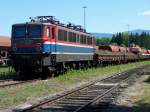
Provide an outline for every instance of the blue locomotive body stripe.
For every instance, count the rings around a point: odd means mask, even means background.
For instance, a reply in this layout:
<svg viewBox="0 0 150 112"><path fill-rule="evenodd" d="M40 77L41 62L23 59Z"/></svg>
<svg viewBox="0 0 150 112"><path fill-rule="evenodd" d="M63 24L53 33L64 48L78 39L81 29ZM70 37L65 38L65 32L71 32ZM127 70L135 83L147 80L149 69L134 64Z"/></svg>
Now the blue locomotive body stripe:
<svg viewBox="0 0 150 112"><path fill-rule="evenodd" d="M41 50L40 50L36 48L18 48L17 47L16 52L29 53L40 52L38 51L45 53L52 53L52 52L57 54L62 53L88 53L86 54L90 53L94 53L95 49L94 47L90 46L75 45L71 44L73 45L69 44L66 44L52 43L53 44L49 43L45 43L47 44L43 44L43 46Z"/></svg>
<svg viewBox="0 0 150 112"><path fill-rule="evenodd" d="M80 46L82 47L78 46L66 45L56 44L58 43L54 44L44 44L43 48L43 52L57 52L72 53L94 53L94 49L95 51L94 47L90 47L86 46L88 47L84 47Z"/></svg>

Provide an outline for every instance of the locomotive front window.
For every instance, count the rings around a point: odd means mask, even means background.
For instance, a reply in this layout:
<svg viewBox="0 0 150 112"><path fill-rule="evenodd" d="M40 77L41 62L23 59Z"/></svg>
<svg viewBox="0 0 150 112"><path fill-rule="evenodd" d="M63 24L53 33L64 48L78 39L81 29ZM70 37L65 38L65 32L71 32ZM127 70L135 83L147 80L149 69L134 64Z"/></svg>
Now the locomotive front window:
<svg viewBox="0 0 150 112"><path fill-rule="evenodd" d="M40 38L42 33L41 26L39 25L40 26L36 26L32 25L34 26L28 26L28 34L29 38Z"/></svg>
<svg viewBox="0 0 150 112"><path fill-rule="evenodd" d="M12 36L15 38L40 38L42 35L42 26L40 25L24 25L20 26L13 26Z"/></svg>
<svg viewBox="0 0 150 112"><path fill-rule="evenodd" d="M14 26L13 29L13 37L20 38L21 37L25 37L26 31L26 27L24 26Z"/></svg>

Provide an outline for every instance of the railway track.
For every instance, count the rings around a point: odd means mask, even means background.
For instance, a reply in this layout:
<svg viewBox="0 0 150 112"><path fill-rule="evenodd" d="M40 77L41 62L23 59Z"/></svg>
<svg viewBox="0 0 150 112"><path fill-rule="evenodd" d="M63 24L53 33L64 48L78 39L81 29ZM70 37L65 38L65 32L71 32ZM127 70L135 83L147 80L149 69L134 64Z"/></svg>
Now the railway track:
<svg viewBox="0 0 150 112"><path fill-rule="evenodd" d="M31 80L19 81L11 79L9 80L0 80L0 88L10 87L13 86L23 84L25 83L34 82L38 80Z"/></svg>
<svg viewBox="0 0 150 112"><path fill-rule="evenodd" d="M142 69L146 67L140 67L142 68L138 68L127 71L122 73L116 74L114 75L101 80L97 80L87 84L83 86L67 92L57 95L54 97L50 99L48 99L42 102L31 106L23 109L18 110L21 112L83 112L87 112L88 107L89 107L93 104L100 102L103 104L104 104L113 99L121 86L121 85L127 81L132 73L137 73L141 72Z"/></svg>

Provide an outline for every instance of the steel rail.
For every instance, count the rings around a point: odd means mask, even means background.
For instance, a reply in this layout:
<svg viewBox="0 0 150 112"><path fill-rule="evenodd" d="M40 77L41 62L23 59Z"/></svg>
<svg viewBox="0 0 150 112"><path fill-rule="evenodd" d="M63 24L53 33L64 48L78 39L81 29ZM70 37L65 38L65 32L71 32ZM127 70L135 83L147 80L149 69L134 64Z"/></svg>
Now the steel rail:
<svg viewBox="0 0 150 112"><path fill-rule="evenodd" d="M118 88L119 88L122 83L129 79L129 77L128 77L122 81L118 84L109 89L103 93L104 94L99 95L91 101L77 109L78 110L72 111L75 112L79 112L87 107L98 100L99 100L103 99L106 95L114 91Z"/></svg>
<svg viewBox="0 0 150 112"><path fill-rule="evenodd" d="M52 104L50 103L57 101L55 100L60 100L66 97L67 96L79 91L89 87L95 84L95 83L105 81L112 78L123 75L126 75L131 72L137 72L137 69L142 69L146 66L142 66L144 67L140 67L128 70L124 72L120 73L114 74L103 79L99 80L92 81L92 82L85 85L81 87L79 87L70 91L65 92L61 94L57 95L56 96L52 98L39 103L26 108L21 110L21 112L26 112L32 110L48 103ZM87 104L77 109L73 112L78 112L80 110L85 106L85 107L90 104L91 104L91 102L97 100L97 99L103 97L101 96L107 95L105 94L111 91L118 86L120 85L118 85L104 92L100 96L96 97L96 98ZM125 79L127 78L126 76Z"/></svg>
<svg viewBox="0 0 150 112"><path fill-rule="evenodd" d="M37 81L37 79L35 80L31 80L21 81L7 80L2 81L1 79L0 84L0 88L10 87L13 86L22 84L26 83L33 82Z"/></svg>

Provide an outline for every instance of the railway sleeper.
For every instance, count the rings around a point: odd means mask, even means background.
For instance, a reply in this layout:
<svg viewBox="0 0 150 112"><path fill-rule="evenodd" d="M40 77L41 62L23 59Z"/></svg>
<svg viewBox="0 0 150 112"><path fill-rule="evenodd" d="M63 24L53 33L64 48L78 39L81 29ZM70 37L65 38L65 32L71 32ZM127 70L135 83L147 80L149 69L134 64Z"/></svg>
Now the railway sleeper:
<svg viewBox="0 0 150 112"><path fill-rule="evenodd" d="M86 97L87 94L94 97L94 96L98 96L96 95L102 93L102 91L98 91L100 92L93 92L95 93L91 92L84 92L79 95L85 95Z"/></svg>
<svg viewBox="0 0 150 112"><path fill-rule="evenodd" d="M39 108L39 112L69 112L70 110L70 112L76 109L77 108L79 107L75 106L67 106L63 107L59 106L43 106Z"/></svg>
<svg viewBox="0 0 150 112"><path fill-rule="evenodd" d="M70 101L64 100L60 101L57 101L57 103L85 103L90 101L92 100L72 100Z"/></svg>
<svg viewBox="0 0 150 112"><path fill-rule="evenodd" d="M90 92L92 90L96 90L101 91L99 90L109 89L113 87L114 86L109 86L102 85L95 87L91 88L93 87L89 88ZM97 87L98 87L98 88L97 89Z"/></svg>
<svg viewBox="0 0 150 112"><path fill-rule="evenodd" d="M74 100L76 99L72 100L65 99L62 101L67 102L80 102L78 101L83 102L88 102L92 100Z"/></svg>
<svg viewBox="0 0 150 112"><path fill-rule="evenodd" d="M87 103L88 102L79 102L81 101L75 102L67 102L59 101L61 102L57 102L57 105L61 105L62 106L66 105L70 105L73 106L71 105L78 106L83 105Z"/></svg>
<svg viewBox="0 0 150 112"><path fill-rule="evenodd" d="M66 98L79 98L77 97L82 98L86 98L91 97L92 98L98 95L99 93L94 94L96 95L90 95L87 91L87 94L81 95L83 94L77 95L72 95Z"/></svg>
<svg viewBox="0 0 150 112"><path fill-rule="evenodd" d="M98 95L96 94L100 94L104 91L96 90L95 91L94 90L90 91L87 91L82 94L81 92L80 96L86 96L87 94L93 96Z"/></svg>
<svg viewBox="0 0 150 112"><path fill-rule="evenodd" d="M72 107L73 106L77 108L78 107L80 107L84 105L86 103L57 103L59 104L54 104L50 106L55 106L66 107L70 107L71 106Z"/></svg>
<svg viewBox="0 0 150 112"><path fill-rule="evenodd" d="M70 98L65 98L69 100L75 100L73 99L78 100L76 99L83 100L92 100L94 98L90 97L68 97Z"/></svg>

